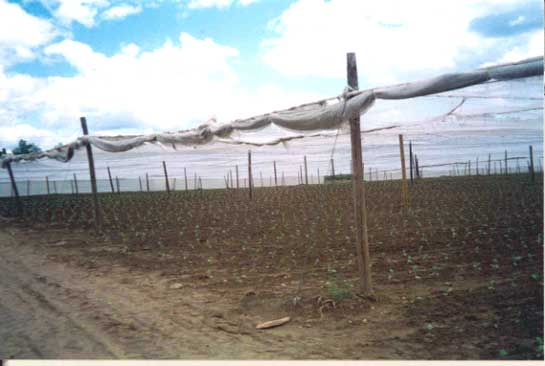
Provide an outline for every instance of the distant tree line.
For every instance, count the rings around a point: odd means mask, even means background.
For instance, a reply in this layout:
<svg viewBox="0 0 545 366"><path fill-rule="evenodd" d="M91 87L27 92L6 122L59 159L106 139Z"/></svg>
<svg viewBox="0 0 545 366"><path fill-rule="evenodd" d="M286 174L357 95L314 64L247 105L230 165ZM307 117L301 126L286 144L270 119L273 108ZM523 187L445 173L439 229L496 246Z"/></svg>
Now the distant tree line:
<svg viewBox="0 0 545 366"><path fill-rule="evenodd" d="M30 143L23 139L19 140L18 145L12 150L12 154L14 155L18 155L31 153L42 152L41 148L37 145L33 143ZM4 147L0 152L0 157L7 155L7 151Z"/></svg>

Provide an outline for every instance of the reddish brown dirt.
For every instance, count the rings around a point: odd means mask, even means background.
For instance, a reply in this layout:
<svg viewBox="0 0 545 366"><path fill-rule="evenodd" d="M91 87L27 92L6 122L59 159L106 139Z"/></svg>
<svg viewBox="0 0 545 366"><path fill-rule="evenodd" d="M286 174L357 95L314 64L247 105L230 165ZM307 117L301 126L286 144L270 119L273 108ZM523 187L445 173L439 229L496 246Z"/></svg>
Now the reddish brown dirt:
<svg viewBox="0 0 545 366"><path fill-rule="evenodd" d="M540 343L543 338L543 185L529 183L526 176L475 177L422 180L411 188L411 209L401 209L399 182L366 183L373 276L378 301L358 297L358 283L354 252L350 185L257 189L251 202L244 191L226 191L106 195L100 197L104 218L103 235L94 235L90 197L49 196L25 200L25 220L5 219L0 238L0 320L17 328L17 332L0 331L0 358L18 357L103 358L336 359L544 359ZM293 321L281 327L264 331L255 330L256 323L289 315ZM0 201L0 212L14 212L9 200Z"/></svg>

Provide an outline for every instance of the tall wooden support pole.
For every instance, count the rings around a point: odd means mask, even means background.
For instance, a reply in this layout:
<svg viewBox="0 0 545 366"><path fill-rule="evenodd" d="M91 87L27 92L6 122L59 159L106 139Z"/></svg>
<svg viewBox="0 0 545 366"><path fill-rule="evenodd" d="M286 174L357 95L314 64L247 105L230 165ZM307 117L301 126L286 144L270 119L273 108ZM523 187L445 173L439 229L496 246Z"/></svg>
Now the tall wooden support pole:
<svg viewBox="0 0 545 366"><path fill-rule="evenodd" d="M236 173L235 171L236 175L236 188L238 189L240 188L239 177L239 172L238 165L235 166Z"/></svg>
<svg viewBox="0 0 545 366"><path fill-rule="evenodd" d="M401 162L402 184L402 202L405 207L407 207L409 203L408 190L408 188L406 176L406 170L405 157L404 150L403 135L399 134L399 140L400 156Z"/></svg>
<svg viewBox="0 0 545 366"><path fill-rule="evenodd" d="M274 174L274 178L275 188L278 185L277 174L276 161L273 161Z"/></svg>
<svg viewBox="0 0 545 366"><path fill-rule="evenodd" d="M162 162L163 166L165 178L165 182L166 188L167 193L170 193L170 187L168 179L168 174L166 165L165 161Z"/></svg>
<svg viewBox="0 0 545 366"><path fill-rule="evenodd" d="M305 184L308 185L308 175L307 158L305 154L304 158L304 162L305 176Z"/></svg>
<svg viewBox="0 0 545 366"><path fill-rule="evenodd" d="M117 193L120 194L120 184L119 179L117 176L115 177L116 183Z"/></svg>
<svg viewBox="0 0 545 366"><path fill-rule="evenodd" d="M79 190L77 178L76 174L74 172L73 176L74 180L75 194L77 195L79 194Z"/></svg>
<svg viewBox="0 0 545 366"><path fill-rule="evenodd" d="M359 115L350 119L352 163L352 174L353 196L354 211L356 234L356 249L361 291L367 295L371 295L373 291L372 288L370 260L367 227L367 214L365 196L365 190L363 180L363 172L360 118ZM356 90L358 89L358 77L355 53L347 53L347 80L350 87Z"/></svg>
<svg viewBox="0 0 545 366"><path fill-rule="evenodd" d="M335 170L334 161L332 157L330 160L331 167L332 177L335 178Z"/></svg>
<svg viewBox="0 0 545 366"><path fill-rule="evenodd" d="M146 173L146 186L147 192L150 192L150 188L149 175L150 174Z"/></svg>
<svg viewBox="0 0 545 366"><path fill-rule="evenodd" d="M99 232L101 228L101 219L96 180L94 161L92 149L91 145L87 142L86 148L88 160L90 176L94 207L95 219L95 227L97 232ZM82 129L84 135L88 135L88 129L86 119L85 117L81 117L80 120Z"/></svg>
<svg viewBox="0 0 545 366"><path fill-rule="evenodd" d="M529 146L530 162L530 169L531 181L534 182L535 180L534 160L533 157L533 149L532 145Z"/></svg>
<svg viewBox="0 0 545 366"><path fill-rule="evenodd" d="M248 180L249 194L249 198L252 199L252 171L251 154L251 150L249 150L248 153Z"/></svg>
<svg viewBox="0 0 545 366"><path fill-rule="evenodd" d="M410 162L410 181L412 185L413 183L413 167L414 159L412 149L412 143L410 140L409 144Z"/></svg>
<svg viewBox="0 0 545 366"><path fill-rule="evenodd" d="M46 176L46 181L47 195L50 195L50 186L48 176Z"/></svg>
<svg viewBox="0 0 545 366"><path fill-rule="evenodd" d="M115 193L115 191L112 177L111 172L109 167L107 167L107 170L110 184L112 193Z"/></svg>
<svg viewBox="0 0 545 366"><path fill-rule="evenodd" d="M21 200L19 196L19 192L15 181L11 166L11 162L8 162L6 166L7 168L11 183L13 193L14 193L16 203L17 215L18 216L22 216L23 209Z"/></svg>

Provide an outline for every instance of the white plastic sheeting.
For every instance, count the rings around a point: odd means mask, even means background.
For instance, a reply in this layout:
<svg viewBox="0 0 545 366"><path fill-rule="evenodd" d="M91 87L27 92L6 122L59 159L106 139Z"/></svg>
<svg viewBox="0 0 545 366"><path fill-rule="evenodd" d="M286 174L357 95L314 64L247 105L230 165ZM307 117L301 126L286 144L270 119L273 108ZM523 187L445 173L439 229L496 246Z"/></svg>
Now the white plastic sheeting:
<svg viewBox="0 0 545 366"><path fill-rule="evenodd" d="M75 150L89 144L108 152L121 152L130 150L148 143L157 143L176 147L177 145L188 146L206 144L214 140L227 143L244 144L259 146L283 143L288 140L306 137L308 132L336 129L351 118L365 113L373 104L376 99L406 99L445 92L493 81L503 81L543 75L543 56L514 63L498 65L480 69L471 72L446 74L426 80L359 91L345 91L341 96L254 117L221 124L206 123L194 129L184 131L135 136L104 137L92 136L84 136L67 145L40 153L12 156L2 159L2 168L11 162L49 158L64 162L69 161L73 156ZM248 141L240 141L229 139L234 131L254 131L262 129L272 125L304 134L277 139L264 143ZM338 103L330 103L335 99L339 99Z"/></svg>

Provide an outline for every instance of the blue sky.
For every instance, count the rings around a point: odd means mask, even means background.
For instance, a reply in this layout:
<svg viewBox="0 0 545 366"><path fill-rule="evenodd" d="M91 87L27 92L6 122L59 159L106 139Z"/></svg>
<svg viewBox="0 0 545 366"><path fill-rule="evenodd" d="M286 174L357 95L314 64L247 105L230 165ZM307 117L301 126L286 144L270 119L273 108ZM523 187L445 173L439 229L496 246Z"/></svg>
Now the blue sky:
<svg viewBox="0 0 545 366"><path fill-rule="evenodd" d="M414 1L304 0L165 0L159 1L115 0L0 0L0 146L12 147L21 137L47 147L79 135L78 117L85 114L95 133L135 133L192 128L211 118L226 121L339 94L345 85L345 53L351 51L357 52L361 88L413 80L451 71L461 71L499 62L508 62L543 54L543 2L512 0L418 0Z"/></svg>

